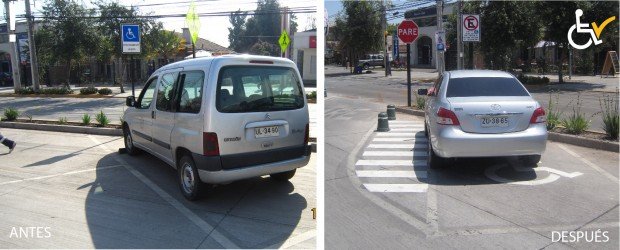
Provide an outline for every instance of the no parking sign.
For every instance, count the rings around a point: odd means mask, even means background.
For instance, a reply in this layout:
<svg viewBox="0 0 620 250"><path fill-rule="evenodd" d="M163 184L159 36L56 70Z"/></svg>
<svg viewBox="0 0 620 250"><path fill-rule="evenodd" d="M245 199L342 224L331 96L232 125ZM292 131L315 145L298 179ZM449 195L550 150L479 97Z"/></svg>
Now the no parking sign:
<svg viewBox="0 0 620 250"><path fill-rule="evenodd" d="M479 42L480 40L480 20L479 15L468 15L466 14L462 16L463 32L462 31L463 36L462 38L463 42Z"/></svg>

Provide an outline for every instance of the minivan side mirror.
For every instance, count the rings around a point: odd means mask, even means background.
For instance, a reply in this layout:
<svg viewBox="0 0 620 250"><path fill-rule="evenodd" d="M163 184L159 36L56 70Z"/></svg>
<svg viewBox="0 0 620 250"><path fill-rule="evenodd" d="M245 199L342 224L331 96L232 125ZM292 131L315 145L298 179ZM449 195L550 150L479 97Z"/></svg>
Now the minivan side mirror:
<svg viewBox="0 0 620 250"><path fill-rule="evenodd" d="M419 95L423 96L428 94L428 89L424 88L419 89L417 91L418 95Z"/></svg>
<svg viewBox="0 0 620 250"><path fill-rule="evenodd" d="M130 107L134 107L136 103L135 100L134 96L128 96L126 99L126 106Z"/></svg>

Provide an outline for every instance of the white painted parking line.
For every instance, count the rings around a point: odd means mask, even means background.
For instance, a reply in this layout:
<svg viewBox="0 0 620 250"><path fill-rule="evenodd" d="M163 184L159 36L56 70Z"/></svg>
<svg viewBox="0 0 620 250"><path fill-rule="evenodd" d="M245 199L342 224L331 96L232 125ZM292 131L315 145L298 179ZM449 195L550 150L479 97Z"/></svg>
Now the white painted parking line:
<svg viewBox="0 0 620 250"><path fill-rule="evenodd" d="M416 144L408 143L406 144L370 144L366 147L368 148L381 149L411 149L416 150L423 149L427 149L427 144L425 143L418 143Z"/></svg>
<svg viewBox="0 0 620 250"><path fill-rule="evenodd" d="M372 142L408 142L413 143L411 142L420 143L426 143L428 142L427 138L423 137L402 137L400 138L373 138Z"/></svg>
<svg viewBox="0 0 620 250"><path fill-rule="evenodd" d="M392 156L396 156L413 157L428 156L428 154L426 151L422 151L418 150L419 151L365 151L362 156L388 156L388 157Z"/></svg>
<svg viewBox="0 0 620 250"><path fill-rule="evenodd" d="M239 249L239 247L224 235L220 233L217 229L194 213L194 212L186 207L180 202L170 195L149 179L130 165L123 159L117 155L114 155L114 159L121 164L138 179L150 188L173 207L177 209L182 214L188 218L192 222L200 228L209 236L225 248L232 248ZM100 143L98 139L91 135L86 136L89 138L104 150L112 152L105 144Z"/></svg>
<svg viewBox="0 0 620 250"><path fill-rule="evenodd" d="M568 153L582 161L584 163L603 175L607 178L616 183L620 182L619 181L618 178L614 176L606 171L602 169L595 164L584 158L579 155L561 144L557 144L559 147Z"/></svg>
<svg viewBox="0 0 620 250"><path fill-rule="evenodd" d="M355 165L358 166L402 166L419 167L423 167L427 166L427 162L424 160L419 160L415 161L411 160L358 160Z"/></svg>
<svg viewBox="0 0 620 250"><path fill-rule="evenodd" d="M363 184L366 189L371 192L413 192L417 193L424 192L428 189L428 184Z"/></svg>
<svg viewBox="0 0 620 250"><path fill-rule="evenodd" d="M381 133L377 133L376 137L407 137L412 136L410 137L415 137L417 133L404 133L394 132L396 133L388 132L379 132Z"/></svg>
<svg viewBox="0 0 620 250"><path fill-rule="evenodd" d="M375 177L380 178L410 178L427 179L427 171L418 171L408 170L404 171L392 170L357 170L356 173L358 177L373 178Z"/></svg>
<svg viewBox="0 0 620 250"><path fill-rule="evenodd" d="M22 179L10 181L0 183L0 185L10 184L15 183L17 183L25 181L37 180L55 177L75 174L94 171L101 170L109 169L113 168L122 167L122 165L112 165L114 166L97 167L88 169L73 171L57 174L42 176Z"/></svg>

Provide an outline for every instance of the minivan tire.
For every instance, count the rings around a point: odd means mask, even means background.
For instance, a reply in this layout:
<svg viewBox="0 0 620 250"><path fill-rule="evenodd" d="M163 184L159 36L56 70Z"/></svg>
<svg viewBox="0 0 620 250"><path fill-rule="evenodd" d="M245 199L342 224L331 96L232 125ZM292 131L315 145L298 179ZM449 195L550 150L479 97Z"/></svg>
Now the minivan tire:
<svg viewBox="0 0 620 250"><path fill-rule="evenodd" d="M140 153L140 149L136 148L134 144L133 143L133 137L129 128L126 124L124 127L123 125L123 132L124 138L125 150L128 154L133 156L136 155Z"/></svg>
<svg viewBox="0 0 620 250"><path fill-rule="evenodd" d="M185 198L191 201L198 199L205 188L206 190L206 184L201 181L197 170L196 165L191 157L187 155L181 157L178 163L178 169L179 185L181 192Z"/></svg>
<svg viewBox="0 0 620 250"><path fill-rule="evenodd" d="M439 156L434 153L430 139L428 141L428 157L427 164L430 169L438 169L445 168L451 162L451 158L444 158Z"/></svg>
<svg viewBox="0 0 620 250"><path fill-rule="evenodd" d="M296 171L296 169L294 169L289 171L278 173L270 174L270 177L278 181L287 181L291 179L295 175Z"/></svg>
<svg viewBox="0 0 620 250"><path fill-rule="evenodd" d="M542 155L529 155L525 156L522 156L521 159L523 163L530 167L537 167L538 162L540 162L541 156Z"/></svg>

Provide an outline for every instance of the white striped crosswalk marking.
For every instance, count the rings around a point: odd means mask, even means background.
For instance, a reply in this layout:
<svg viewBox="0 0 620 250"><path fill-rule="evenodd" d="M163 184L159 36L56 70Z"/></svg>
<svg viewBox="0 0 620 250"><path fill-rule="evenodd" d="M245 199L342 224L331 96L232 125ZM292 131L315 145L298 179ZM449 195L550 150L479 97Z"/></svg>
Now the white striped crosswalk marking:
<svg viewBox="0 0 620 250"><path fill-rule="evenodd" d="M355 163L356 171L356 176L360 178L366 190L370 192L394 193L422 193L426 192L429 185L419 182L427 178L427 161L424 159L429 156L427 152L428 144L428 139L423 135L424 125L422 122L412 121L401 121L393 120L388 122L391 130L387 132L377 132L362 154L362 158Z"/></svg>
<svg viewBox="0 0 620 250"><path fill-rule="evenodd" d="M366 147L368 148L383 149L409 149L418 150L427 149L427 145L425 141L424 143L416 143L396 144L370 144Z"/></svg>
<svg viewBox="0 0 620 250"><path fill-rule="evenodd" d="M388 156L386 157L393 156L415 157L417 156L426 156L428 155L426 151L417 150L415 151L365 151L362 156Z"/></svg>
<svg viewBox="0 0 620 250"><path fill-rule="evenodd" d="M357 170L356 173L358 177L362 177L393 178L410 178L427 179L427 171L420 171L406 170L402 171L396 170Z"/></svg>
<svg viewBox="0 0 620 250"><path fill-rule="evenodd" d="M413 143L411 142L422 143L426 143L428 142L427 138L421 137L402 137L398 138L375 138L371 141L376 142L408 142Z"/></svg>
<svg viewBox="0 0 620 250"><path fill-rule="evenodd" d="M381 132L376 135L376 137L409 137L407 136L415 137L417 133L401 133L397 132L393 133L385 132Z"/></svg>
<svg viewBox="0 0 620 250"><path fill-rule="evenodd" d="M355 165L358 166L400 166L419 167L423 167L427 166L427 164L426 160L415 160L417 161L409 160L358 160Z"/></svg>
<svg viewBox="0 0 620 250"><path fill-rule="evenodd" d="M417 192L415 193L422 192L426 192L428 188L428 184L363 184L365 188L371 192Z"/></svg>

